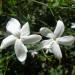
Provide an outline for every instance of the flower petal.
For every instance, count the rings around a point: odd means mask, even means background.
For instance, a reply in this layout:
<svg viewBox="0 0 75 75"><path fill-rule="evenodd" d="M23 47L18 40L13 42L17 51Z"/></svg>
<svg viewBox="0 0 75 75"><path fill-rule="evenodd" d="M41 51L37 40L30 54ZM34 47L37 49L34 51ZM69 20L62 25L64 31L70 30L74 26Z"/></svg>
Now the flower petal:
<svg viewBox="0 0 75 75"><path fill-rule="evenodd" d="M29 23L27 21L23 26L20 33L21 33L21 36L25 36L30 34L30 32Z"/></svg>
<svg viewBox="0 0 75 75"><path fill-rule="evenodd" d="M39 35L33 34L35 35L23 36L22 35L21 39L24 43L25 44L30 44L38 42L43 38Z"/></svg>
<svg viewBox="0 0 75 75"><path fill-rule="evenodd" d="M51 54L52 52L51 48L47 48L49 49L46 49L46 54L50 52Z"/></svg>
<svg viewBox="0 0 75 75"><path fill-rule="evenodd" d="M55 29L54 34L56 37L60 37L64 31L64 25L62 21L58 20L57 23L57 25Z"/></svg>
<svg viewBox="0 0 75 75"><path fill-rule="evenodd" d="M72 24L71 28L75 28L75 23L70 23Z"/></svg>
<svg viewBox="0 0 75 75"><path fill-rule="evenodd" d="M26 60L27 54L27 47L25 46L24 45L20 39L17 39L15 43L14 50L15 48L15 52L17 57L20 62L24 62Z"/></svg>
<svg viewBox="0 0 75 75"><path fill-rule="evenodd" d="M51 44L52 44L52 40L44 40L40 43L41 47L42 48L46 48L46 49L50 48Z"/></svg>
<svg viewBox="0 0 75 75"><path fill-rule="evenodd" d="M6 27L7 31L15 35L18 35L20 30L21 25L20 24L18 20L14 18L11 18L8 22Z"/></svg>
<svg viewBox="0 0 75 75"><path fill-rule="evenodd" d="M65 36L63 37L57 38L56 40L59 44L66 45L72 45L74 42L74 37L72 36Z"/></svg>
<svg viewBox="0 0 75 75"><path fill-rule="evenodd" d="M9 36L4 39L3 40L1 44L1 49L4 49L9 46L15 43L16 37L12 35Z"/></svg>
<svg viewBox="0 0 75 75"><path fill-rule="evenodd" d="M39 53L35 50L30 50L30 52L33 58L36 57L34 56L38 54Z"/></svg>
<svg viewBox="0 0 75 75"><path fill-rule="evenodd" d="M41 35L45 36L49 33L51 33L51 30L46 27L42 27L41 29L40 27L40 31Z"/></svg>
<svg viewBox="0 0 75 75"><path fill-rule="evenodd" d="M56 42L54 42L51 47L52 53L54 54L56 58L61 59L62 58L62 54L59 46Z"/></svg>
<svg viewBox="0 0 75 75"><path fill-rule="evenodd" d="M41 27L43 28L40 28L40 32L41 34L42 35L49 38L54 38L54 35L51 30L45 27Z"/></svg>

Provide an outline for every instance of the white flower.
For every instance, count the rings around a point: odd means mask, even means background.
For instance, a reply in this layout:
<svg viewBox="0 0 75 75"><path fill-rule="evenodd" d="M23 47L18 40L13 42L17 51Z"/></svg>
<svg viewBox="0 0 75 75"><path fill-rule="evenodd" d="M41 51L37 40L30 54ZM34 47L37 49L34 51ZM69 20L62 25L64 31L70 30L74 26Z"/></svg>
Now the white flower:
<svg viewBox="0 0 75 75"><path fill-rule="evenodd" d="M35 50L30 50L30 52L33 58L36 57L34 56L38 54L39 53Z"/></svg>
<svg viewBox="0 0 75 75"><path fill-rule="evenodd" d="M72 24L71 28L75 28L75 23L70 23Z"/></svg>
<svg viewBox="0 0 75 75"><path fill-rule="evenodd" d="M44 40L41 42L42 48L48 49L47 50L47 52L51 52L59 59L63 58L62 57L61 49L60 48L59 44L65 45L69 46L67 45L72 45L72 44L74 41L74 37L72 36L67 36L61 37L62 33L63 34L65 27L64 29L64 25L62 21L58 20L57 23L57 25L53 33L50 29L49 29L45 27L42 27L40 30L41 35L46 36L44 37L50 38L48 40Z"/></svg>
<svg viewBox="0 0 75 75"><path fill-rule="evenodd" d="M13 44L16 44L14 45L15 52L17 57L20 62L24 62L26 60L26 57L27 57L27 52L28 52L27 47L25 46L26 44L32 44L40 41L42 37L40 35L36 35L36 34L30 35L30 28L29 28L29 25L28 22L25 23L21 29L21 25L17 19L12 18L8 22L6 26L6 29L10 33L12 34L5 38L5 39L3 39L3 41L2 40L1 47L0 47L1 49L5 49L7 47ZM25 44L25 45L24 44Z"/></svg>

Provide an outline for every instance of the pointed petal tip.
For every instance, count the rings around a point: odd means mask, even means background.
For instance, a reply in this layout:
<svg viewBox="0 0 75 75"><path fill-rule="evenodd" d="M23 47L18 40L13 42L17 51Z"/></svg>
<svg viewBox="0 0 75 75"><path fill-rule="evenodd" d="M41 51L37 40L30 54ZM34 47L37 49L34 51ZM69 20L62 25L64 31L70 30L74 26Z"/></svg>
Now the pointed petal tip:
<svg viewBox="0 0 75 75"><path fill-rule="evenodd" d="M14 18L9 18L11 19L7 22L12 21L10 22L17 21L19 20L15 18Z"/></svg>
<svg viewBox="0 0 75 75"><path fill-rule="evenodd" d="M2 40L1 47L1 49L4 49L10 46L11 45L13 45L15 43L16 37L12 35L9 36Z"/></svg>
<svg viewBox="0 0 75 75"><path fill-rule="evenodd" d="M62 20L57 20L57 23L61 23L64 24Z"/></svg>
<svg viewBox="0 0 75 75"><path fill-rule="evenodd" d="M29 26L29 22L27 22L24 24Z"/></svg>
<svg viewBox="0 0 75 75"><path fill-rule="evenodd" d="M62 60L62 54L55 57L60 60L61 58Z"/></svg>
<svg viewBox="0 0 75 75"><path fill-rule="evenodd" d="M41 27L40 30L41 32L44 28L45 30L45 27Z"/></svg>
<svg viewBox="0 0 75 75"><path fill-rule="evenodd" d="M56 39L57 42L62 45L67 46L72 46L73 43L74 45L75 38L74 37L70 35L71 36L64 36Z"/></svg>
<svg viewBox="0 0 75 75"><path fill-rule="evenodd" d="M20 39L17 39L15 43L14 50L15 48L15 53L17 57L17 58L20 62L24 62L25 61L27 57L27 53L28 51L26 46L24 46L24 45Z"/></svg>
<svg viewBox="0 0 75 75"><path fill-rule="evenodd" d="M61 36L63 33L65 28L64 25L63 21L59 20L58 19L56 27L54 31L54 35L55 33L56 38Z"/></svg>
<svg viewBox="0 0 75 75"><path fill-rule="evenodd" d="M3 48L1 44L0 49L1 51Z"/></svg>
<svg viewBox="0 0 75 75"><path fill-rule="evenodd" d="M59 44L56 43L58 42L54 42L52 45L52 52L55 56L57 59L61 59L62 58L62 54Z"/></svg>
<svg viewBox="0 0 75 75"><path fill-rule="evenodd" d="M57 20L60 21L61 23L61 20Z"/></svg>
<svg viewBox="0 0 75 75"><path fill-rule="evenodd" d="M15 18L11 18L7 23L6 28L6 30L12 34L16 35L19 34L19 33L21 26L20 22L16 19Z"/></svg>
<svg viewBox="0 0 75 75"><path fill-rule="evenodd" d="M30 34L30 30L29 23L27 21L22 27L20 33L22 34L19 36L26 36Z"/></svg>
<svg viewBox="0 0 75 75"><path fill-rule="evenodd" d="M15 18L12 17L10 20L14 20Z"/></svg>
<svg viewBox="0 0 75 75"><path fill-rule="evenodd" d="M39 41L42 39L42 36L38 35Z"/></svg>
<svg viewBox="0 0 75 75"><path fill-rule="evenodd" d="M57 23L62 24L64 25L63 21L59 20L58 19Z"/></svg>
<svg viewBox="0 0 75 75"><path fill-rule="evenodd" d="M64 28L64 25L63 21L59 20L56 22Z"/></svg>
<svg viewBox="0 0 75 75"><path fill-rule="evenodd" d="M41 31L45 31L49 33L50 32L52 31L46 27L41 27L40 29L40 33Z"/></svg>
<svg viewBox="0 0 75 75"><path fill-rule="evenodd" d="M21 62L23 63L21 64L24 64L26 59L26 58L21 57L21 59L19 56L18 60Z"/></svg>
<svg viewBox="0 0 75 75"><path fill-rule="evenodd" d="M63 53L59 52L55 54L54 54L56 58L60 60L61 58L62 60L62 54Z"/></svg>
<svg viewBox="0 0 75 75"><path fill-rule="evenodd" d="M25 22L28 24L29 24L29 22Z"/></svg>

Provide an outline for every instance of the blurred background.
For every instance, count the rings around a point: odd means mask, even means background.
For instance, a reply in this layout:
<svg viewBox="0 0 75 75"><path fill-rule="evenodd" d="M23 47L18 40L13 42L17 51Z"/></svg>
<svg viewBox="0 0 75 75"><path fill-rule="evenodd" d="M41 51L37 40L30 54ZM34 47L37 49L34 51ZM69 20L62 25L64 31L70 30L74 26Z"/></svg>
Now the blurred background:
<svg viewBox="0 0 75 75"><path fill-rule="evenodd" d="M0 44L2 40L2 39L6 37L8 35L6 31L6 25L9 19L13 17L14 18L18 19L22 25L26 22L28 21L30 25L31 31L31 33L35 31L36 32L38 32L40 28L41 27L46 26L44 27L48 27L53 30L54 30L56 25L57 20L59 20L59 19L63 21L65 25L65 31L63 35L71 35L75 36L75 29L71 29L71 23L75 22L75 0L0 0ZM0 75L75 75L75 44L70 47L67 47L61 46L61 50L62 50L63 57L60 63L56 58L55 58L53 54L49 53L45 56L43 52L41 51L38 52L40 53L33 58L29 52L27 58L27 59L25 64L23 65L17 60L14 51L14 47L12 46L0 52Z"/></svg>

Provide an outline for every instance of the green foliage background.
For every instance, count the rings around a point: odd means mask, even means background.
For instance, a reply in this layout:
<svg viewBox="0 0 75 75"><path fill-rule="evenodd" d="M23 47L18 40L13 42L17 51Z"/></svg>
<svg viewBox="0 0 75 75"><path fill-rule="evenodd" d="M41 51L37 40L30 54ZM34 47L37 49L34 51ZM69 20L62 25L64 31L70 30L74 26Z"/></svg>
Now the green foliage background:
<svg viewBox="0 0 75 75"><path fill-rule="evenodd" d="M72 22L75 22L75 1L73 0L0 0L0 41L2 41L2 39L6 37L6 28L5 30L6 24L11 17L17 18L21 23L22 24L23 24L28 21L30 25L31 31L31 32L36 31L34 32L38 32L40 28L41 27L45 26L51 28L53 31L56 25L56 21L60 19L64 22L65 26L65 31L63 35L71 35L75 36L75 30L70 28ZM60 63L54 56L55 55L48 53L50 54L45 55L44 52L40 51L39 50L39 55L36 55L35 58L32 58L30 54L28 54L28 57L25 64L23 65L17 60L15 55L14 52L13 47L10 47L0 52L0 75L75 75L75 44L71 47L67 47L61 46L62 54L63 52L63 57Z"/></svg>

